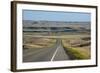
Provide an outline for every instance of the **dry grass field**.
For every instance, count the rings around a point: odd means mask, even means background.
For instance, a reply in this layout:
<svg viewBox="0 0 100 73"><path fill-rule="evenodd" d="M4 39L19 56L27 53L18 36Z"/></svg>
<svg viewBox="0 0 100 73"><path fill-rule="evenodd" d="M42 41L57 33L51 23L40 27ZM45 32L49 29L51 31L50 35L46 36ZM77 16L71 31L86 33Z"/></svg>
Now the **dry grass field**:
<svg viewBox="0 0 100 73"><path fill-rule="evenodd" d="M83 59L90 59L91 57L91 43L90 30L80 28L80 30L78 27L76 28L73 26L73 30L74 29L76 30L77 28L77 31L74 31L74 30L71 32L48 32L50 31L46 32L43 31L39 32L30 32L32 31L23 32L23 49L36 49L40 48L40 49L52 47L55 45L56 45L58 39L62 40L61 41L61 44L63 47L66 53L69 54L72 59L82 60Z"/></svg>
<svg viewBox="0 0 100 73"><path fill-rule="evenodd" d="M56 34L53 33L53 36L52 34L42 33L38 32L40 33L36 33L26 32L28 33L24 33L23 38L23 48L26 49L35 49L39 48L43 49L44 48L48 48L54 46L56 43L58 38L61 39L61 43L63 47L67 54L68 53L72 58L73 59L90 59L91 57L91 49L90 45L91 47L91 43L90 40L91 42L90 34L84 33L85 34L80 33L82 34L78 33L77 35L73 34L69 34L68 32L68 34L64 34L60 33L59 35L55 36Z"/></svg>
<svg viewBox="0 0 100 73"><path fill-rule="evenodd" d="M44 38L42 37L43 38L39 37L25 36L24 34L23 41L24 39L23 43L23 47L24 49L33 48L33 49L36 48L34 49L39 48L47 48L52 46L56 43L56 39L50 38Z"/></svg>

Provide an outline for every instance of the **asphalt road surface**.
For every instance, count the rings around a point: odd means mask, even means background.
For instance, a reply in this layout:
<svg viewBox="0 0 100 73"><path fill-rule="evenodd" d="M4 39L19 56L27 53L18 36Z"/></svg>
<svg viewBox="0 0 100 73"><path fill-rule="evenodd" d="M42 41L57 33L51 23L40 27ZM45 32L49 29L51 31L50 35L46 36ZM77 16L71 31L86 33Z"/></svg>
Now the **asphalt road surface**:
<svg viewBox="0 0 100 73"><path fill-rule="evenodd" d="M57 61L66 60L70 60L70 58L66 52L65 51L61 44L61 40L59 39L57 39L57 41L55 45L51 48L35 49L23 49L23 62L36 62L49 61Z"/></svg>

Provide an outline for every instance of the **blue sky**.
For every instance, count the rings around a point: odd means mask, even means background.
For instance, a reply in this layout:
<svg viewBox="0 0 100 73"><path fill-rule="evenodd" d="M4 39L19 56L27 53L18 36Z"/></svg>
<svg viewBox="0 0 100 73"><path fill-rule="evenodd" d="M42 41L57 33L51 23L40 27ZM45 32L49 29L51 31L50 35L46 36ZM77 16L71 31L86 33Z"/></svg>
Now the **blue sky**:
<svg viewBox="0 0 100 73"><path fill-rule="evenodd" d="M60 12L52 11L42 11L28 10L23 10L23 20L36 20L36 21L40 20L51 21L69 21L70 22L71 21L76 22L74 21L79 22L87 22L91 20L91 14L89 13L85 13L79 12L81 13L77 12L62 12L58 11Z"/></svg>

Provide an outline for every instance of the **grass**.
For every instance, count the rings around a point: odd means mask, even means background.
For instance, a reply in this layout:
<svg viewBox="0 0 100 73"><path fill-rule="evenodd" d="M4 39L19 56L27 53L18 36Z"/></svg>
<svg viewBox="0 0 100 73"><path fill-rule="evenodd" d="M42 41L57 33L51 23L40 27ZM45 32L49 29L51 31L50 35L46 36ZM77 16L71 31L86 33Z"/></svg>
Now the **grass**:
<svg viewBox="0 0 100 73"><path fill-rule="evenodd" d="M37 38L35 37L40 38L55 38L53 39L62 38L69 38L67 39L72 38L81 38L79 37L83 38L84 36L87 37L90 35L86 35L82 34L84 35L56 35L58 36L54 35L48 35L44 36L42 34L41 36L37 35L27 35L24 37L30 37Z"/></svg>
<svg viewBox="0 0 100 73"><path fill-rule="evenodd" d="M34 48L32 49L37 48L48 48L52 46L56 43L56 39L48 38L40 38L28 37L24 37L23 49L24 48L28 48L26 49L30 48Z"/></svg>
<svg viewBox="0 0 100 73"><path fill-rule="evenodd" d="M65 50L67 53L72 56L74 59L90 59L90 44L89 43L86 43L90 41L84 41L79 38L78 39L75 39L75 41L73 41L74 40L74 38L73 39L62 39L62 44ZM73 42L70 42L70 41L73 41ZM80 46L81 44L82 46ZM77 44L78 44L78 45ZM85 44L85 45L84 45ZM77 45L77 46L76 46Z"/></svg>

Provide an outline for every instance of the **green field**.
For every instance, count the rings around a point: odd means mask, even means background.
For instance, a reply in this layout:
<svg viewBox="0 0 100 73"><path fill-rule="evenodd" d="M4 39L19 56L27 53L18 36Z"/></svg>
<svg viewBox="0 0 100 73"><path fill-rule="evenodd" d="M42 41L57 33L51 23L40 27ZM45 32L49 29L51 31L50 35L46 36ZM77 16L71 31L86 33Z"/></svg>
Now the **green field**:
<svg viewBox="0 0 100 73"><path fill-rule="evenodd" d="M72 38L66 39L62 39L62 44L66 52L70 55L75 59L90 59L91 55L91 51L90 47L91 43L90 41L90 37L85 37L83 38Z"/></svg>

